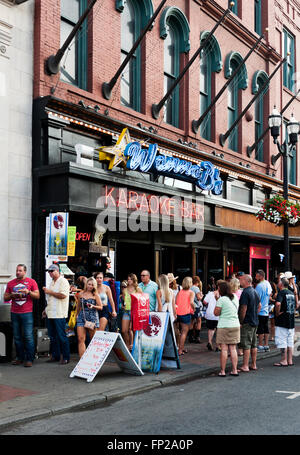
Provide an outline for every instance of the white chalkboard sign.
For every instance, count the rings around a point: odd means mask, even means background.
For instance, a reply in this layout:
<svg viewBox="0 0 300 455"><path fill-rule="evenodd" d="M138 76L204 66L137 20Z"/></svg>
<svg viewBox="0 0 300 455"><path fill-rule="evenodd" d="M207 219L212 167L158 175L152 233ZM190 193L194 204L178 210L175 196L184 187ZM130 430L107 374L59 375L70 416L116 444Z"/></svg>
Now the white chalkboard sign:
<svg viewBox="0 0 300 455"><path fill-rule="evenodd" d="M115 361L123 372L136 375L143 375L143 373L131 355L124 342L120 334L112 332L96 331L96 332L87 349L75 367L70 375L71 379L76 376L87 380L87 382L92 382L95 377L104 364L110 354L109 361Z"/></svg>

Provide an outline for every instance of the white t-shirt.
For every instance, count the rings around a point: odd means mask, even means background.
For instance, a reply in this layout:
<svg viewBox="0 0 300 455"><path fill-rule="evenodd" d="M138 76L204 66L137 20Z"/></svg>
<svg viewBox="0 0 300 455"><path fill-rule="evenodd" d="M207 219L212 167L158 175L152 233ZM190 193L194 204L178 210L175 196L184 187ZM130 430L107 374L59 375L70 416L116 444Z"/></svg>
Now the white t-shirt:
<svg viewBox="0 0 300 455"><path fill-rule="evenodd" d="M175 292L171 289L169 289L169 302L166 302L164 297L163 292L161 297L162 301L163 307L162 311L167 312L167 310L170 314L170 318L172 323L173 323L175 319L173 311L173 303L172 305L173 299L173 292Z"/></svg>
<svg viewBox="0 0 300 455"><path fill-rule="evenodd" d="M219 319L219 317L214 315L214 310L216 305L216 301L214 293L214 291L210 291L205 297L203 302L207 304L207 307L205 315L205 319L218 321Z"/></svg>

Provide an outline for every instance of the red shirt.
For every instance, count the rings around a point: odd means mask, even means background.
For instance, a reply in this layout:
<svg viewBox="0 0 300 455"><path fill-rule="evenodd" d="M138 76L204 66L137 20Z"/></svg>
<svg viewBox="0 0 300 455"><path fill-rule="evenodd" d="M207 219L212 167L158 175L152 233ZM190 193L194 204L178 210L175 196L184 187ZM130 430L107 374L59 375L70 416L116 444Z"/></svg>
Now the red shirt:
<svg viewBox="0 0 300 455"><path fill-rule="evenodd" d="M34 291L38 290L38 286L35 280L25 277L24 279L20 280L16 278L7 283L6 292L11 294L16 292L20 293L20 298L12 299L11 312L14 313L31 313L33 310L33 305L32 298L28 295L22 294L22 290L27 289L30 291Z"/></svg>

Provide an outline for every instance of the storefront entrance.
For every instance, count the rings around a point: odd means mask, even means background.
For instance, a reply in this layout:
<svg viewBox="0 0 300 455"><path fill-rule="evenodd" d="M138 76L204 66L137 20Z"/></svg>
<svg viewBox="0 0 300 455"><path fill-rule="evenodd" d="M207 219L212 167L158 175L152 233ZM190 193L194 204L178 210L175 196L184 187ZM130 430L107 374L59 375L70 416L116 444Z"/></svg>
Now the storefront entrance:
<svg viewBox="0 0 300 455"><path fill-rule="evenodd" d="M120 281L127 279L129 273L135 273L140 283L140 274L142 270L149 270L153 281L155 279L154 274L154 254L153 247L154 246L140 243L127 243L117 242L117 255L116 253L117 260L116 275L116 279Z"/></svg>

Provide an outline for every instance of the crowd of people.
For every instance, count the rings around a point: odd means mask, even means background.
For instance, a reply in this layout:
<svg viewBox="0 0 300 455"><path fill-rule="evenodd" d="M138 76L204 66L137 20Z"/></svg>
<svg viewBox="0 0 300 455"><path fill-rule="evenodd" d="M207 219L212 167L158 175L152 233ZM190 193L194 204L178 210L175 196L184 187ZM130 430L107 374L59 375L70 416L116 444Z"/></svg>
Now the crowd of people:
<svg viewBox="0 0 300 455"><path fill-rule="evenodd" d="M293 356L295 317L295 312L298 307L299 290L291 272L280 273L272 283L267 281L263 270L257 270L254 283L251 276L242 272L217 282L211 278L204 296L202 282L198 276L184 278L180 286L173 273L161 274L156 282L151 279L149 270L143 270L140 275L140 282L134 273L128 274L127 280L122 281L120 297L116 298L116 290L113 274L98 272L92 277L79 276L71 291L75 296L76 306L75 315L79 357L85 352L87 335L91 340L97 330L120 330L128 350L132 349L134 337L131 320L131 295L137 293L145 293L149 295L150 311L169 312L171 322L174 326L179 356L185 355L187 351L185 345L187 338L190 343L199 343L203 319L207 328L207 349L220 351L220 377L226 377L225 369L229 355L232 366L230 375L238 376L240 372L246 372L257 369L256 363L257 351L264 352L269 350L269 339L274 340L277 347L281 349L281 360L273 365L280 367L293 366ZM15 365L23 364L26 368L32 366L34 360L33 319L33 301L40 299L40 293L36 282L26 276L26 265L18 264L16 271L16 278L8 283L4 298L11 302L12 322L16 351ZM49 286L43 288L47 303L43 315L46 319L46 323L50 340L50 357L48 362L58 362L63 365L70 362L70 348L66 330L66 321L68 317L70 286L67 280L62 276L58 264L53 264L47 270L52 280ZM238 370L238 356L243 356L243 365Z"/></svg>

